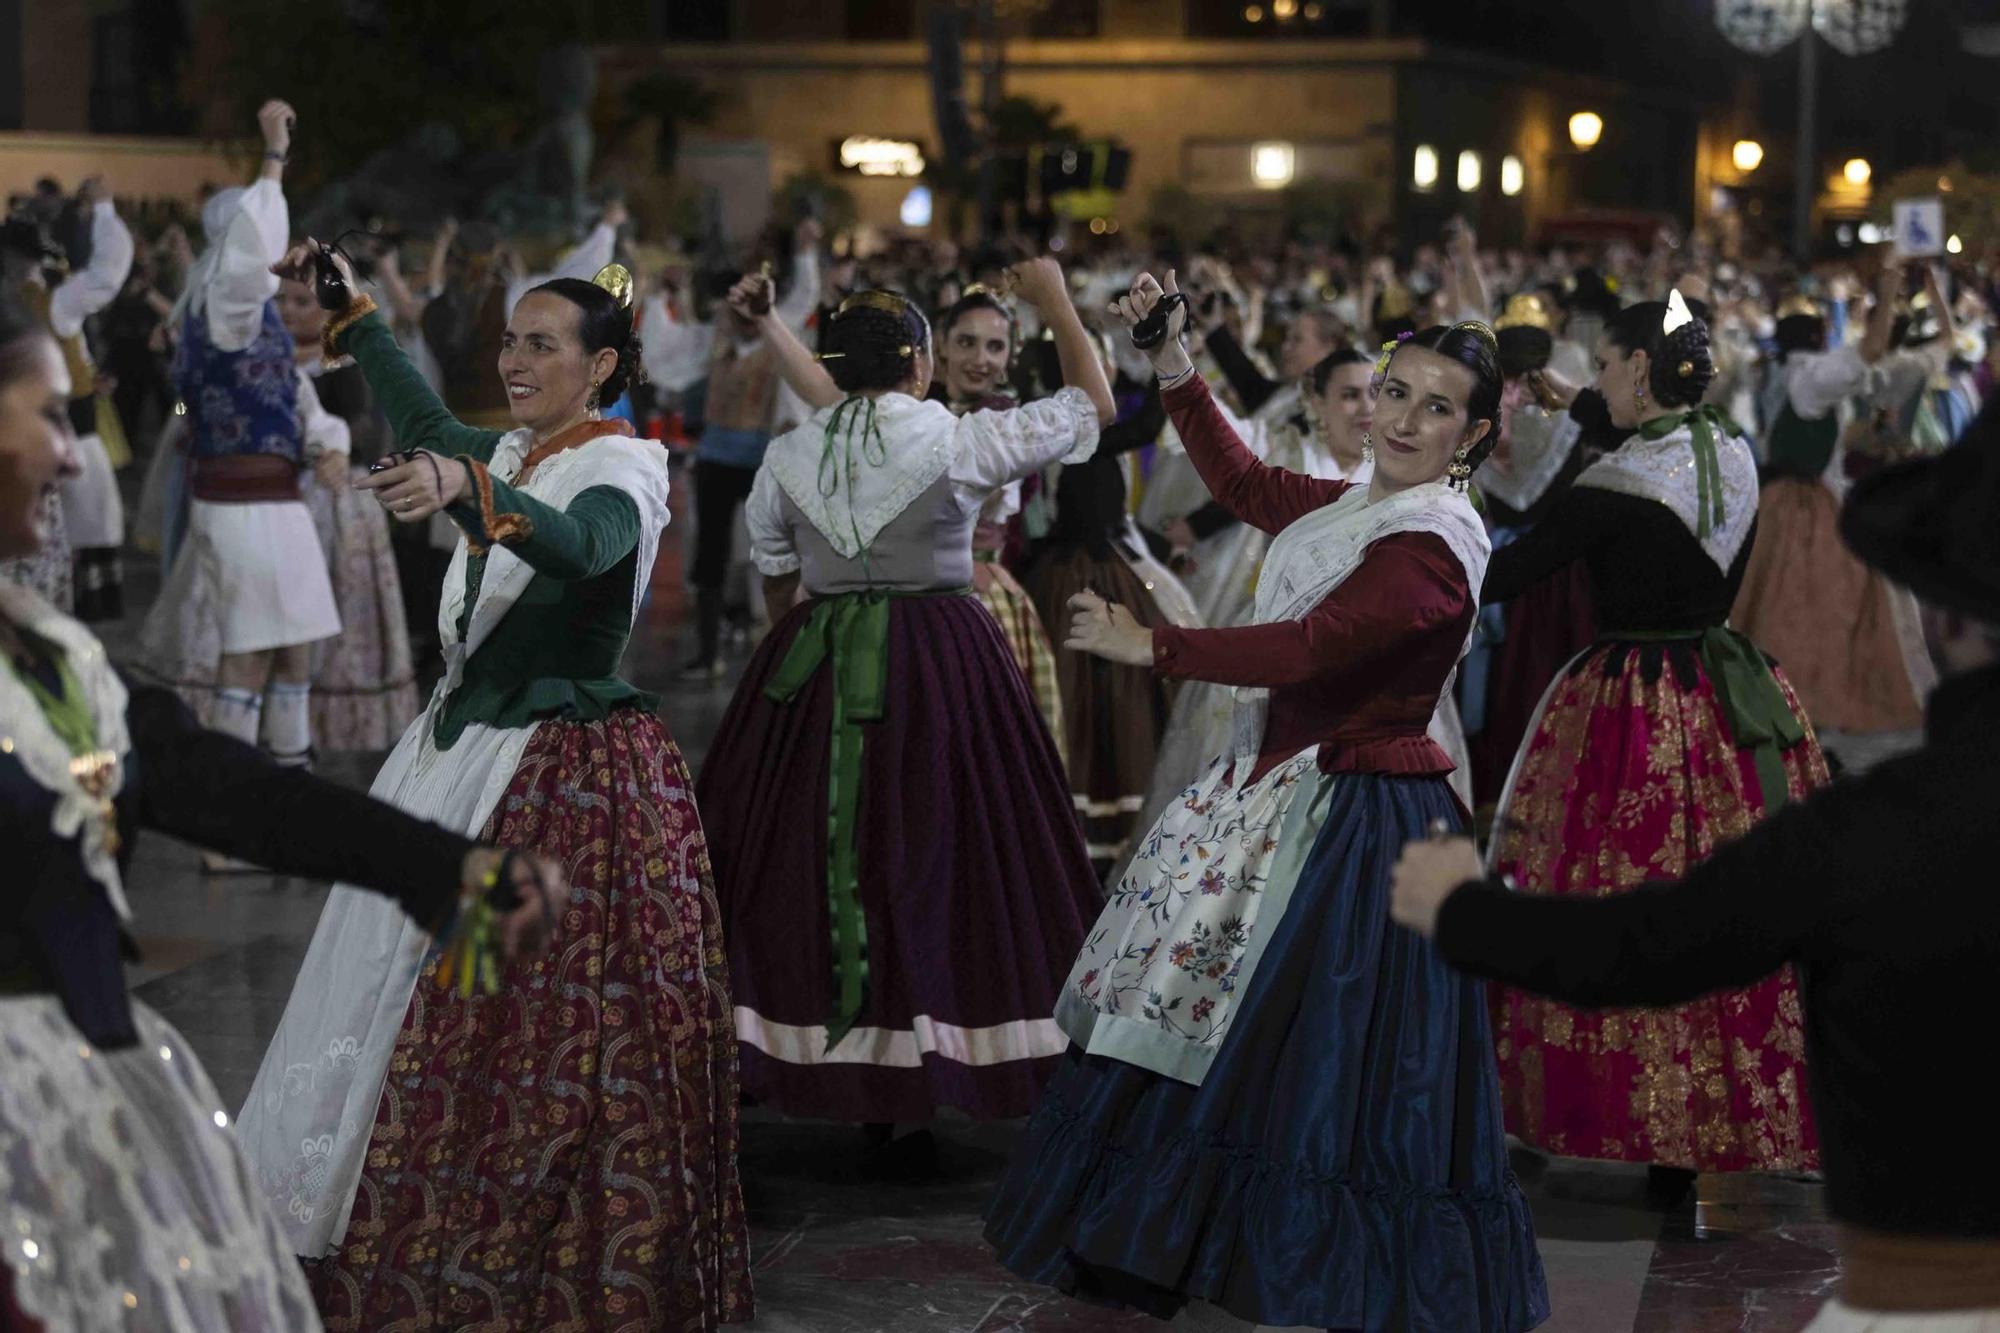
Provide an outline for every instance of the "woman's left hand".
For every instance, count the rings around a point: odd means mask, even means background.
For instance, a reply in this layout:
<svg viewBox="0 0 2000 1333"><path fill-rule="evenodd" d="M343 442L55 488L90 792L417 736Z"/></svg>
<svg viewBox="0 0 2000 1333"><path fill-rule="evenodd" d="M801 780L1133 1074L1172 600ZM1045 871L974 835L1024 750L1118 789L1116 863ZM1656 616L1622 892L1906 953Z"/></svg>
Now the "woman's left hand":
<svg viewBox="0 0 2000 1333"><path fill-rule="evenodd" d="M372 491L391 517L399 522L413 523L425 520L463 498L468 482L463 469L454 459L444 459L427 451L417 450L404 457L408 460L379 472L373 472L355 484L361 489Z"/></svg>
<svg viewBox="0 0 2000 1333"><path fill-rule="evenodd" d="M1072 616L1064 648L1088 652L1115 662L1150 668L1154 661L1153 631L1139 625L1127 609L1107 601L1093 592L1085 591L1072 596L1068 603Z"/></svg>
<svg viewBox="0 0 2000 1333"><path fill-rule="evenodd" d="M1485 871L1473 842L1466 837L1431 837L1407 843L1392 873L1391 917L1400 924L1427 937L1435 934L1438 915L1445 900L1464 883L1483 879Z"/></svg>

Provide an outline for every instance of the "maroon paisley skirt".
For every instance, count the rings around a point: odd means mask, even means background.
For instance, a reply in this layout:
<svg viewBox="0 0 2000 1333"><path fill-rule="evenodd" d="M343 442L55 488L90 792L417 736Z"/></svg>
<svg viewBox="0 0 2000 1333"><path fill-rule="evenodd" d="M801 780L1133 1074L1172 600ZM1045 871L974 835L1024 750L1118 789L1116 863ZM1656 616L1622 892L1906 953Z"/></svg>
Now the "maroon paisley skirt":
<svg viewBox="0 0 2000 1333"><path fill-rule="evenodd" d="M628 709L601 721L545 723L530 744L484 835L489 842L546 853L564 864L577 895L552 954L511 969L499 994L465 999L436 987L433 963L420 976L391 1063L345 1241L334 1257L307 1266L328 1329L388 1333L441 1327L534 1333L692 1333L751 1317L747 1234L737 1170L738 1091L725 952L704 837L683 759L658 717Z"/></svg>

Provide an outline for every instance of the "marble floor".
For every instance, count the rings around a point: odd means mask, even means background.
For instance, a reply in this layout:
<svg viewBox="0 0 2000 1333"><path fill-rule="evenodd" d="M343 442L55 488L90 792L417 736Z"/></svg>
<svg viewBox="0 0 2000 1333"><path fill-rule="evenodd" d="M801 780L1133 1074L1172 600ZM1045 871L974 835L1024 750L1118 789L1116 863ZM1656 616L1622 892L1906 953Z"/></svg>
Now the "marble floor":
<svg viewBox="0 0 2000 1333"><path fill-rule="evenodd" d="M995 1264L979 1236L979 1211L1007 1156L1016 1127L955 1122L938 1126L942 1172L923 1184L887 1184L863 1178L856 1130L748 1113L743 1135L743 1174L753 1225L759 1315L752 1328L770 1333L1132 1333L1166 1325L1069 1301L1014 1278ZM1555 1311L1545 1328L1563 1333L1781 1333L1803 1327L1836 1280L1831 1233L1817 1185L1763 1177L1704 1177L1694 1197L1668 1212L1648 1206L1643 1169L1541 1158L1517 1152L1517 1165L1532 1204ZM327 889L321 884L260 874L204 877L191 848L148 834L138 845L130 892L145 961L132 971L137 993L183 1030L230 1104L240 1103L284 1005ZM675 544L670 541L653 599L627 659L628 676L666 696L663 712L695 765L727 704L729 685L682 687L672 677L684 654ZM321 771L364 786L380 756L339 756ZM142 565L134 570L133 603L141 609L155 576ZM105 634L116 654L137 626L130 621Z"/></svg>

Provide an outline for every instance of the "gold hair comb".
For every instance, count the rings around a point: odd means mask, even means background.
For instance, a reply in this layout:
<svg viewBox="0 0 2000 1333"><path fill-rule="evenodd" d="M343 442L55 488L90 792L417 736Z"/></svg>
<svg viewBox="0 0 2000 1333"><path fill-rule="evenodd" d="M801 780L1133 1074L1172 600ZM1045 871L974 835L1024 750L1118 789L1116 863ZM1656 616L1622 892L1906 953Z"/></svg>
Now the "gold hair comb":
<svg viewBox="0 0 2000 1333"><path fill-rule="evenodd" d="M621 309L629 309L632 303L634 286L633 276L623 264L611 263L600 269L591 280L592 284L604 290L613 296Z"/></svg>
<svg viewBox="0 0 2000 1333"><path fill-rule="evenodd" d="M835 319L839 318L858 308L870 308L900 317L908 312L910 305L907 299L896 293L879 289L871 289L855 293L845 298L835 312Z"/></svg>

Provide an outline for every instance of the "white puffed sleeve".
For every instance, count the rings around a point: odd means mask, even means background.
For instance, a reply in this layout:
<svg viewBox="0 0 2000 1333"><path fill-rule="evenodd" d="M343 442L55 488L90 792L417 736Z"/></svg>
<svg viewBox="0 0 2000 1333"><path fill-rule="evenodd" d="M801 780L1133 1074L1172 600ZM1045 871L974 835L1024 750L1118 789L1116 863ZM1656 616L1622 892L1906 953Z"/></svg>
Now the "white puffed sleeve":
<svg viewBox="0 0 2000 1333"><path fill-rule="evenodd" d="M1808 354L1791 358L1786 367L1787 388L1793 410L1804 420L1819 420L1835 410L1841 400L1862 391L1870 383L1870 367L1861 357L1857 345L1847 344L1824 353Z"/></svg>
<svg viewBox="0 0 2000 1333"><path fill-rule="evenodd" d="M1100 430L1094 405L1082 390L1068 385L1049 398L1019 407L971 412L957 420L956 456L948 474L967 509L980 508L995 489L1034 473L1053 462L1072 464L1088 461L1096 451Z"/></svg>
<svg viewBox="0 0 2000 1333"><path fill-rule="evenodd" d="M753 563L765 577L776 578L799 571L801 563L790 527L785 521L782 489L771 470L767 467L759 469L745 506L745 520Z"/></svg>
<svg viewBox="0 0 2000 1333"><path fill-rule="evenodd" d="M643 303L639 330L642 346L642 359L649 382L665 392L683 392L706 375L712 351L713 325L675 319L664 297L656 296Z"/></svg>
<svg viewBox="0 0 2000 1333"><path fill-rule="evenodd" d="M210 340L221 351L239 351L249 347L262 329L264 305L277 293L279 281L269 268L286 254L289 236L289 208L279 183L262 178L245 191L219 242L222 251L207 286L205 311Z"/></svg>
<svg viewBox="0 0 2000 1333"><path fill-rule="evenodd" d="M71 275L51 293L49 315L52 330L60 338L70 338L80 332L85 319L103 309L118 295L129 273L135 252L131 234L108 199L93 205L91 229L91 257L84 269ZM74 392L83 393L88 386L77 386Z"/></svg>

